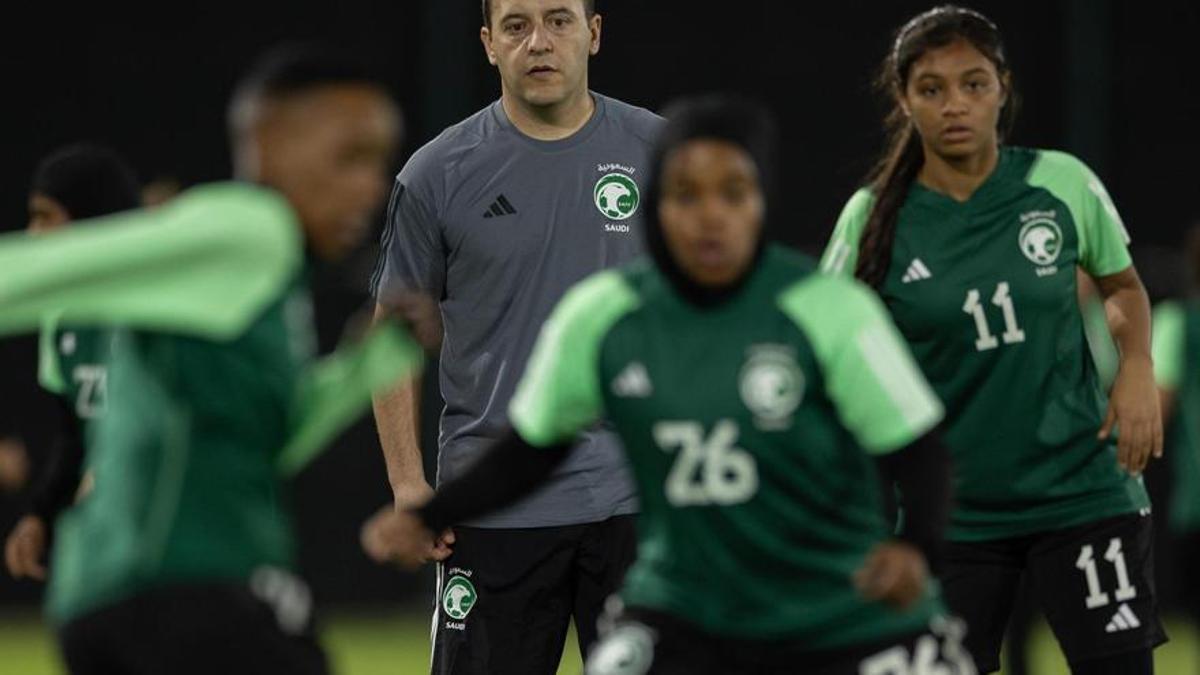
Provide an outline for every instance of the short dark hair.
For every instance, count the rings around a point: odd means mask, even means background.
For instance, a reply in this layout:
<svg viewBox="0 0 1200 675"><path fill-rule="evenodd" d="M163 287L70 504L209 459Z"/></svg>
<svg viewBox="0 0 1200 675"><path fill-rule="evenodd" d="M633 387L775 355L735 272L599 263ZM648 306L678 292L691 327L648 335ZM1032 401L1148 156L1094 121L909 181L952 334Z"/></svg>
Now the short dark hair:
<svg viewBox="0 0 1200 675"><path fill-rule="evenodd" d="M492 0L482 0L482 20L485 27L491 27L492 5ZM597 6L598 0L583 0L586 14L589 18L597 13Z"/></svg>
<svg viewBox="0 0 1200 675"><path fill-rule="evenodd" d="M289 43L274 47L263 54L246 73L235 88L228 111L231 132L235 133L243 127L253 103L267 99L277 99L326 85L343 84L363 84L385 88L381 80L364 60L350 52L327 45L314 43Z"/></svg>
<svg viewBox="0 0 1200 675"><path fill-rule="evenodd" d="M137 208L141 205L140 184L132 168L115 152L109 148L91 143L82 143L58 149L44 158L35 169L31 182L31 191L51 198L64 208L72 220L92 218Z"/></svg>

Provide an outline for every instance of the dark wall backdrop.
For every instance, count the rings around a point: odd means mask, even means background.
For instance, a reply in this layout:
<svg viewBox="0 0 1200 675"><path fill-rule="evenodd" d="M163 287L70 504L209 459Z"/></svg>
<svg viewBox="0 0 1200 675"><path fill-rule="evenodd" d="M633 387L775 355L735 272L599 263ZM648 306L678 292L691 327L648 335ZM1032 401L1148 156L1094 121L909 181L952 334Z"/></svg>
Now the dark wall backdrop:
<svg viewBox="0 0 1200 675"><path fill-rule="evenodd" d="M171 8L158 16L113 8L57 9L38 19L6 27L17 34L0 44L4 93L0 188L0 230L22 228L29 171L40 156L64 142L86 139L108 142L128 156L145 179L172 176L186 185L226 177L229 170L223 123L224 102L239 73L261 50L283 39L322 39L358 48L377 64L407 112L407 139L397 165L424 141L499 96L499 84L478 43L479 11L476 0L347 0L320 5L245 2ZM714 90L737 91L763 99L775 109L783 128L782 169L786 196L776 228L787 243L818 252L838 212L879 150L881 106L869 84L898 24L931 3L910 1L814 3L772 0L707 3L684 0L602 0L605 42L591 69L593 89L655 110L679 95ZM1200 33L1200 5L1192 0L991 0L968 3L992 17L1004 30L1024 105L1013 143L1070 150L1087 160L1107 183L1133 235L1140 269L1156 295L1173 291L1182 268L1177 246L1186 225L1200 215L1197 205L1200 96L1195 36ZM373 425L366 421L352 429L294 485L304 566L322 601L365 603L412 599L422 581L369 566L357 549L357 528L364 516L389 497ZM36 389L33 340L0 341L0 431L25 438L36 463L43 454L53 425L49 400ZM376 251L369 244L344 267L318 270L315 284L323 346L333 347L346 317L367 303L364 288ZM0 604L36 602L39 587L0 576ZM0 527L6 532L19 513L20 495L0 495ZM432 448L432 421L425 434Z"/></svg>

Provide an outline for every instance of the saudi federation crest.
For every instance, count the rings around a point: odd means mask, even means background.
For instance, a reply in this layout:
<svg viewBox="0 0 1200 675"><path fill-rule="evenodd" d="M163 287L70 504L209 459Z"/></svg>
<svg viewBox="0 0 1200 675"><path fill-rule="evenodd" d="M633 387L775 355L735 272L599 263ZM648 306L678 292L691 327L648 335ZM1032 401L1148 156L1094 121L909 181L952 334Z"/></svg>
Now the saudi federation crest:
<svg viewBox="0 0 1200 675"><path fill-rule="evenodd" d="M1019 246L1021 251L1029 260L1042 267L1053 265L1058 258L1063 246L1063 237L1061 229L1055 221L1046 217L1040 217L1027 221L1020 230L1019 239Z"/></svg>
<svg viewBox="0 0 1200 675"><path fill-rule="evenodd" d="M599 179L594 189L594 199L597 209L607 218L617 221L625 220L636 214L640 201L640 191L635 181L630 177L621 173L610 173Z"/></svg>
<svg viewBox="0 0 1200 675"><path fill-rule="evenodd" d="M765 345L752 348L740 374L739 391L743 402L754 416L757 426L766 429L781 429L790 426L793 414L803 399L805 379L790 349L777 345Z"/></svg>
<svg viewBox="0 0 1200 675"><path fill-rule="evenodd" d="M465 619L477 601L477 593L472 583L465 577L456 575L448 582L442 597L442 607L448 617L460 621Z"/></svg>

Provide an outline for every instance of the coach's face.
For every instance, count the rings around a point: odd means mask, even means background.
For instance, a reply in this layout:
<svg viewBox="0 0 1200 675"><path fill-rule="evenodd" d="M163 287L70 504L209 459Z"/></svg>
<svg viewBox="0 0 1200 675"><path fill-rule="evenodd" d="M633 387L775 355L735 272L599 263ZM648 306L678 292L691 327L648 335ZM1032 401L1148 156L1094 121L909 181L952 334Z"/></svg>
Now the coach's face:
<svg viewBox="0 0 1200 675"><path fill-rule="evenodd" d="M599 53L602 20L599 15L587 16L584 0L493 0L490 23L481 29L481 38L489 61L499 69L505 91L529 105L539 107L556 105L587 88L588 57Z"/></svg>

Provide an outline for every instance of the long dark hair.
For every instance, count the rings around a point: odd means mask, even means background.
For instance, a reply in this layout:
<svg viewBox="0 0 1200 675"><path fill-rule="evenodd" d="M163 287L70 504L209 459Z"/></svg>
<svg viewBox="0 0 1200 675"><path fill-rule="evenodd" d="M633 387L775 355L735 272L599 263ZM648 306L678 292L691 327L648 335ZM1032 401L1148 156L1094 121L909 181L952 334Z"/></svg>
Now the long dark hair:
<svg viewBox="0 0 1200 675"><path fill-rule="evenodd" d="M998 132L1002 142L1015 122L1018 99L1012 84L1012 76L999 28L979 12L952 5L945 5L930 10L915 17L898 30L890 53L883 62L875 83L877 90L894 104L885 119L886 149L868 175L866 182L875 199L860 244L855 276L870 285L878 288L885 279L890 265L899 211L924 161L921 139L899 101L903 97L912 65L929 50L945 46L959 39L966 40L994 64L1007 90L1006 102L1001 112Z"/></svg>

